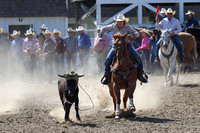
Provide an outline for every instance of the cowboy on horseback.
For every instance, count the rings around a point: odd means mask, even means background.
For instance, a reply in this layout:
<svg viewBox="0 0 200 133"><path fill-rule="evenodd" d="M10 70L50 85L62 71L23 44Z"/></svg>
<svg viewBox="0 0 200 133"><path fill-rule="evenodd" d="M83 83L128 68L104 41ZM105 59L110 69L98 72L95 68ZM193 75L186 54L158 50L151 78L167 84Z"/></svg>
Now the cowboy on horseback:
<svg viewBox="0 0 200 133"><path fill-rule="evenodd" d="M129 34L127 39L129 40L133 40L137 38L139 35L140 34L129 25L126 23L130 20L128 18L124 18L126 17L122 14L120 14L117 16L118 17L113 19L117 22L103 27L101 30L99 38L99 41L105 41L102 38L103 34L107 31L112 31L113 34L118 33L124 34L128 32ZM128 48L129 53L132 58L133 56L139 66L138 71L138 78L141 82L146 83L148 82L146 78L144 77L143 76L144 72L143 69L143 65L138 53L137 52L132 46L132 45L129 44L127 48ZM114 47L112 47L107 56L105 63L105 73L103 78L102 83L103 84L107 85L110 81L110 66L112 63L114 55L115 57Z"/></svg>
<svg viewBox="0 0 200 133"><path fill-rule="evenodd" d="M180 24L179 20L173 17L174 13L175 15L175 11L174 11L170 8L168 8L166 12L167 16L168 17L163 19L160 21L160 23L158 17L156 20L156 26L159 31L159 29L164 30L169 30L171 33L171 37L173 41L176 45L177 49L178 48L180 52L180 61L183 62L184 62L185 58L184 53L184 46L180 40L178 36L178 35L181 31L182 30ZM158 63L159 61L159 60L158 56L156 56L155 61L153 62ZM157 50L156 50L158 53L158 49L160 48L160 45L157 45ZM159 54L155 54L157 55Z"/></svg>

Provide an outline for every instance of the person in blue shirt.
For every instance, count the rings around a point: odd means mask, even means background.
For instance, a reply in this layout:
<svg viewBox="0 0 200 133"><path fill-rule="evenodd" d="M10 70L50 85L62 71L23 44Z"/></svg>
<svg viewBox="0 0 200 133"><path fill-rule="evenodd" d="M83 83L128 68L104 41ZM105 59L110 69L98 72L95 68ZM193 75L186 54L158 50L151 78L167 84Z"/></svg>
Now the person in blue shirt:
<svg viewBox="0 0 200 133"><path fill-rule="evenodd" d="M85 28L84 28L81 26L80 26L75 30L78 31L78 48L80 61L84 59L84 57L85 59L83 62L83 70L87 70L88 64L88 60L89 58L85 58L87 55L89 52L89 50L91 46L91 42L90 38L88 34L84 33Z"/></svg>
<svg viewBox="0 0 200 133"><path fill-rule="evenodd" d="M194 26L198 26L199 25L198 21L194 18L194 14L195 14L193 11L189 10L188 11L185 15L189 16L188 17L188 20L186 24L186 27Z"/></svg>
<svg viewBox="0 0 200 133"><path fill-rule="evenodd" d="M165 18L167 17L166 10L165 8L161 8L160 14L161 13L164 19Z"/></svg>

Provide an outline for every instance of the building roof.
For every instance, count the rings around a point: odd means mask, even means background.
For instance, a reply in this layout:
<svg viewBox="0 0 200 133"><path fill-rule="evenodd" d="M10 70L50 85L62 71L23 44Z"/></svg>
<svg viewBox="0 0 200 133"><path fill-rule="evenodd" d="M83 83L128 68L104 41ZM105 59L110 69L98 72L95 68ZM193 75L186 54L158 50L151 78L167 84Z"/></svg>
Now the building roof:
<svg viewBox="0 0 200 133"><path fill-rule="evenodd" d="M68 12L65 1L67 0L0 0L0 9L1 9L0 13L0 17L41 17L64 16L68 16Z"/></svg>

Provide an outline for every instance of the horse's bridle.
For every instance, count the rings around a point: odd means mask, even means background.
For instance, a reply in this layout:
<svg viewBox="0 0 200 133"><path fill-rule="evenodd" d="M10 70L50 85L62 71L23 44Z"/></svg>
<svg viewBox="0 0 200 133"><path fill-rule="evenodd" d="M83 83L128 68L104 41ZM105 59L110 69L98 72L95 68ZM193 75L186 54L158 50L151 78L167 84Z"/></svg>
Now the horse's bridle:
<svg viewBox="0 0 200 133"><path fill-rule="evenodd" d="M126 51L122 48L118 46L117 48L115 45L115 50L116 58L120 61L121 58L122 60L125 56L124 52ZM119 49L122 53L122 55L120 59L118 55L117 56L117 51L119 51ZM117 40L118 41L114 44L117 44L120 40L121 39ZM120 38L122 37L117 37Z"/></svg>

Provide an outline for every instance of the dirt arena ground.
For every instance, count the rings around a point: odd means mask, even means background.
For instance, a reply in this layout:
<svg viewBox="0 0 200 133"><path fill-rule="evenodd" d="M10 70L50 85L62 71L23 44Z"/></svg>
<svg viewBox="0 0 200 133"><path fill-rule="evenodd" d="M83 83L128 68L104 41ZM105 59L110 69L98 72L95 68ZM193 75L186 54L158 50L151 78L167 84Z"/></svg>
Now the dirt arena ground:
<svg viewBox="0 0 200 133"><path fill-rule="evenodd" d="M30 82L14 81L5 83L1 83L0 100L0 132L6 132L10 133L19 132L54 132L58 133L60 132L64 133L93 132L113 132L117 133L138 132L147 133L156 132L175 132L194 133L200 131L200 81L199 83L200 73L191 73L187 75L181 74L180 77L180 82L179 86L167 87L164 86L164 76L149 76L149 84L143 84L142 86L138 83L134 96L134 100L137 111L135 113L137 117L122 118L119 120L115 120L112 118L105 118L106 115L110 115L113 110L113 104L107 86L100 85L100 77L103 75L93 74L89 74L80 79L80 84L85 91L90 95L94 104L94 108L92 108L92 103L81 87L79 96L80 100L80 109L82 110L90 108L92 109L85 111L80 111L82 121L79 123L76 122L72 123L63 123L64 113L58 94L57 85L56 81L51 85L46 83L40 84ZM75 120L75 114L74 107L71 107L70 119Z"/></svg>

